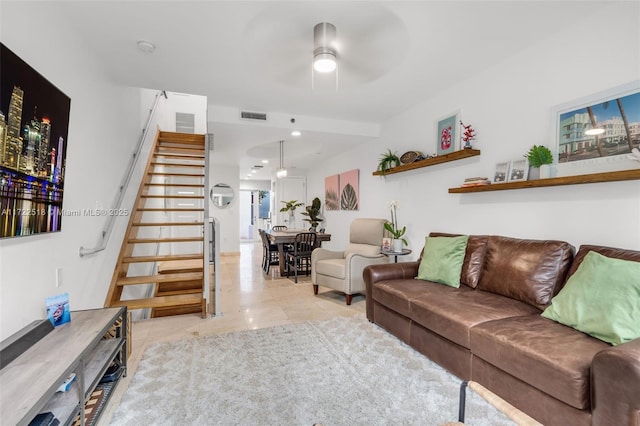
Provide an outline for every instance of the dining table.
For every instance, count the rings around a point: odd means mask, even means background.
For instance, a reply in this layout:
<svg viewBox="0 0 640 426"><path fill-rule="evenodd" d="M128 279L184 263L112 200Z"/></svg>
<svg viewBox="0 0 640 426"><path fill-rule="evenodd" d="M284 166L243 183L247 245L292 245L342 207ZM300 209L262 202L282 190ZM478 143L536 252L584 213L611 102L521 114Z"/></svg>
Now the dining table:
<svg viewBox="0 0 640 426"><path fill-rule="evenodd" d="M298 233L307 232L311 232L306 229L294 229L280 230L276 231L272 229L266 231L266 235L271 243L276 244L278 249L279 267L280 276L285 277L285 259L284 250L285 245L294 243L295 238ZM316 233L318 243L331 240L331 234L323 233Z"/></svg>

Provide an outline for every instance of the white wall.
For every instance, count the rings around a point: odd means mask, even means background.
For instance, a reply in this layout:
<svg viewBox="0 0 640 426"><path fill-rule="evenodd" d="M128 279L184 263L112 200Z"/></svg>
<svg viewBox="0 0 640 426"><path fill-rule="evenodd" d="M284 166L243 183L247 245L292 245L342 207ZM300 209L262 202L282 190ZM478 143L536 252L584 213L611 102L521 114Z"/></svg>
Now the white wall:
<svg viewBox="0 0 640 426"><path fill-rule="evenodd" d="M360 167L360 212L325 211L327 231L334 236L324 247L338 249L344 247L348 238L348 226L354 217L389 217L388 201L399 200L398 223L407 226L409 245L415 252L403 260L416 259L426 236L431 230L475 234L494 234L525 238L565 240L577 246L585 242L640 250L640 181L604 183L471 194L448 194L448 188L460 186L465 176L491 176L496 163L520 158L534 144L552 145L552 111L555 106L618 86L640 78L640 41L638 34L640 7L636 1L612 4L606 11L539 43L412 108L383 124L382 137L350 152L342 152L311 170L308 179L310 197L324 193L324 177ZM380 154L390 148L400 155L410 149L431 153L435 150L434 120L461 108L464 122L475 127L479 138L474 146L482 150L482 156L380 178L370 175L376 168Z"/></svg>
<svg viewBox="0 0 640 426"><path fill-rule="evenodd" d="M140 93L138 89L120 87L109 81L92 52L84 46L78 38L51 18L53 6L39 3L3 2L0 20L1 38L3 43L71 98L71 107L63 207L65 211L93 209L98 202L108 208L117 194L117 188L127 166L140 132ZM72 310L102 307L124 229L120 224L115 229L111 240L119 242L103 252L80 259L79 246L90 247L94 245L107 217L69 217L65 216L59 233L0 240L0 339L4 339L33 320L45 318L44 303L46 297L69 291ZM55 271L57 267L63 268L63 286L55 288ZM24 16L29 16L29 32L25 33Z"/></svg>
<svg viewBox="0 0 640 426"><path fill-rule="evenodd" d="M229 205L222 209L217 207L209 200L210 215L220 223L220 253L234 254L239 253L240 249L239 243L240 223L240 212L239 193L240 189L239 166L223 166L213 165L210 170L210 188L216 184L221 183L227 184L233 189L235 197ZM216 155L213 151L211 155Z"/></svg>

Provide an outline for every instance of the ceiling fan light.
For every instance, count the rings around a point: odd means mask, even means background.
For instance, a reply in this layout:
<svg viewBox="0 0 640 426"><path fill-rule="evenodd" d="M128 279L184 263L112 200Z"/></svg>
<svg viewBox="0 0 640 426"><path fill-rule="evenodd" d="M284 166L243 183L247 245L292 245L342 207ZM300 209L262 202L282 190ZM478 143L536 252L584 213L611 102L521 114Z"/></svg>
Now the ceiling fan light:
<svg viewBox="0 0 640 426"><path fill-rule="evenodd" d="M287 170L285 168L281 168L280 170L279 168L276 174L277 178L282 178L287 176Z"/></svg>
<svg viewBox="0 0 640 426"><path fill-rule="evenodd" d="M318 72L323 73L327 73L335 71L337 64L335 55L331 53L320 53L315 56L314 61L314 69Z"/></svg>

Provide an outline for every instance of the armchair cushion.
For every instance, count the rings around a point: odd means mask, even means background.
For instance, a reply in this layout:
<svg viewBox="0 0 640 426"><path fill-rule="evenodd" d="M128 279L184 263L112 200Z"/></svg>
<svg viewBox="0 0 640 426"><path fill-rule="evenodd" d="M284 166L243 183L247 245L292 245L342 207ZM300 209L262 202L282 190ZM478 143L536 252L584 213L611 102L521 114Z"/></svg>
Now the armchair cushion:
<svg viewBox="0 0 640 426"><path fill-rule="evenodd" d="M345 259L341 258L342 259L329 258L331 259L325 259L321 261L316 262L315 266L317 274L327 275L335 278L344 279L345 277L345 266L346 264Z"/></svg>

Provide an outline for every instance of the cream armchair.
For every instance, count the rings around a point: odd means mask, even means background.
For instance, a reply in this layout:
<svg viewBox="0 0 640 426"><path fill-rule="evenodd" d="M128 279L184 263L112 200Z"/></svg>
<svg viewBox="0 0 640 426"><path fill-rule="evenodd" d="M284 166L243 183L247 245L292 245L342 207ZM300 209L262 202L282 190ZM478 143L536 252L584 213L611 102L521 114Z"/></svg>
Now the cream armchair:
<svg viewBox="0 0 640 426"><path fill-rule="evenodd" d="M346 293L346 305L351 304L353 294L364 293L366 288L363 278L363 270L366 266L374 264L389 263L389 258L380 253L381 240L385 234L384 227L385 219L354 219L350 226L350 241L345 251L334 251L318 248L313 251L311 256L312 270L311 274L314 294L318 294L318 285Z"/></svg>

